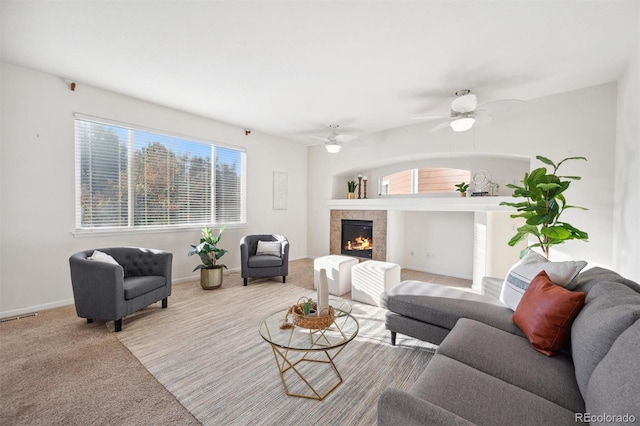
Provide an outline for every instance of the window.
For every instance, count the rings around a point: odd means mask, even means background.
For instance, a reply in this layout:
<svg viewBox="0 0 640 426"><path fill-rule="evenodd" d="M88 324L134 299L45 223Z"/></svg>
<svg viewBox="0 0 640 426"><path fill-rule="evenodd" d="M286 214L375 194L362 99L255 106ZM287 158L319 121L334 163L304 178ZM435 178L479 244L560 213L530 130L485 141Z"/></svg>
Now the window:
<svg viewBox="0 0 640 426"><path fill-rule="evenodd" d="M456 188L455 185L462 182L470 182L470 171L457 169L445 168L421 168L419 169L409 169L387 175L382 178L382 194L396 195L397 194L419 194L432 193L455 192Z"/></svg>
<svg viewBox="0 0 640 426"><path fill-rule="evenodd" d="M155 132L76 116L75 125L76 159L76 228L80 230L102 228L137 228L189 226L241 223L245 222L245 151L219 146Z"/></svg>

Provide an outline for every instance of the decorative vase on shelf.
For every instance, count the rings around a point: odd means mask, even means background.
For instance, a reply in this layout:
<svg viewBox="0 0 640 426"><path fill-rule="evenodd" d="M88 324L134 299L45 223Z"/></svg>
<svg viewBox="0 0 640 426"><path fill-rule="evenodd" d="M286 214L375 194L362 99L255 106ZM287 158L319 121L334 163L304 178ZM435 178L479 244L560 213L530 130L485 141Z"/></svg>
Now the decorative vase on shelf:
<svg viewBox="0 0 640 426"><path fill-rule="evenodd" d="M348 199L355 199L355 193L353 192L348 192Z"/></svg>

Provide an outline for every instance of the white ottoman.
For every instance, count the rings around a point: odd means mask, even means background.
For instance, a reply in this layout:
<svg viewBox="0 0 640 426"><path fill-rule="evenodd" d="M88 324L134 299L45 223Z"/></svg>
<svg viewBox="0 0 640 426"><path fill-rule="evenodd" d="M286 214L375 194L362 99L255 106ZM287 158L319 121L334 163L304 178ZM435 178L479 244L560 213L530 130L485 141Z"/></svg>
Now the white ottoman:
<svg viewBox="0 0 640 426"><path fill-rule="evenodd" d="M381 294L401 282L401 269L399 265L392 263L377 261L366 261L352 267L352 282L351 299L357 301L376 306L380 306L380 298Z"/></svg>
<svg viewBox="0 0 640 426"><path fill-rule="evenodd" d="M326 269L329 293L336 296L340 296L351 291L351 270L353 266L358 264L358 259L348 256L332 255L316 258L314 261L314 288L317 289L319 280L319 273L320 269Z"/></svg>

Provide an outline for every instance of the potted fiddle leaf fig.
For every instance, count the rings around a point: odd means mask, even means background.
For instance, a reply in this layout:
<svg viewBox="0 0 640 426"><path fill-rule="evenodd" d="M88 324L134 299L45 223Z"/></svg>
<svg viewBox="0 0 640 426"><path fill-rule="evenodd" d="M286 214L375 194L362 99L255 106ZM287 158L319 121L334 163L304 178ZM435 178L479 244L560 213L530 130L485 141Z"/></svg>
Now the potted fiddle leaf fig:
<svg viewBox="0 0 640 426"><path fill-rule="evenodd" d="M225 227L222 226L215 237L213 231L210 227L203 227L199 245L191 245L192 249L188 253L189 256L196 254L200 257L202 263L196 266L193 271L200 270L201 274L200 281L201 287L206 290L218 288L222 285L223 279L223 268L227 269L226 265L217 263L217 261L228 251L217 246L220 241L222 233Z"/></svg>
<svg viewBox="0 0 640 426"><path fill-rule="evenodd" d="M510 215L514 218L525 218L526 224L517 228L517 232L507 244L514 246L519 242L531 237L536 241L526 248L540 247L547 260L549 257L549 250L554 245L562 244L569 240L588 240L588 234L566 222L560 220L562 214L569 209L589 210L585 208L568 204L564 193L569 187L572 181L581 180L580 176L560 176L556 173L563 163L570 160L582 160L586 161L586 157L573 157L565 158L557 164L543 156L535 156L539 161L554 168L552 172L548 172L546 167L538 168L525 175L522 181L522 186L511 184L505 185L514 190L513 197L522 199L516 202L501 202L500 205L515 207L518 213Z"/></svg>

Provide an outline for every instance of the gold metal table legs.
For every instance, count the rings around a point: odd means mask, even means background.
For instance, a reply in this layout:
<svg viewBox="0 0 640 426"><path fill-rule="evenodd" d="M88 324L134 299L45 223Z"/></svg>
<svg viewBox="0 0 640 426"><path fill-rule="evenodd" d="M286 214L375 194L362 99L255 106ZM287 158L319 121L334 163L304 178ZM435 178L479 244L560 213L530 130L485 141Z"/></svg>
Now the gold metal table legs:
<svg viewBox="0 0 640 426"><path fill-rule="evenodd" d="M286 395L311 399L322 400L343 382L342 376L340 374L333 361L335 357L339 354L344 346L335 349L337 352L332 355L329 353L331 349L311 351L294 351L290 349L284 349L272 344L272 348ZM328 365L332 368L330 370L335 375L335 379L327 390L320 394L321 389L317 389L311 382L303 373L299 367L301 363L316 363ZM310 393L306 394L291 391L284 373L291 371L306 385ZM302 357L296 360L290 359L295 356L291 353L302 353ZM319 355L324 354L325 359L311 358L312 355Z"/></svg>

